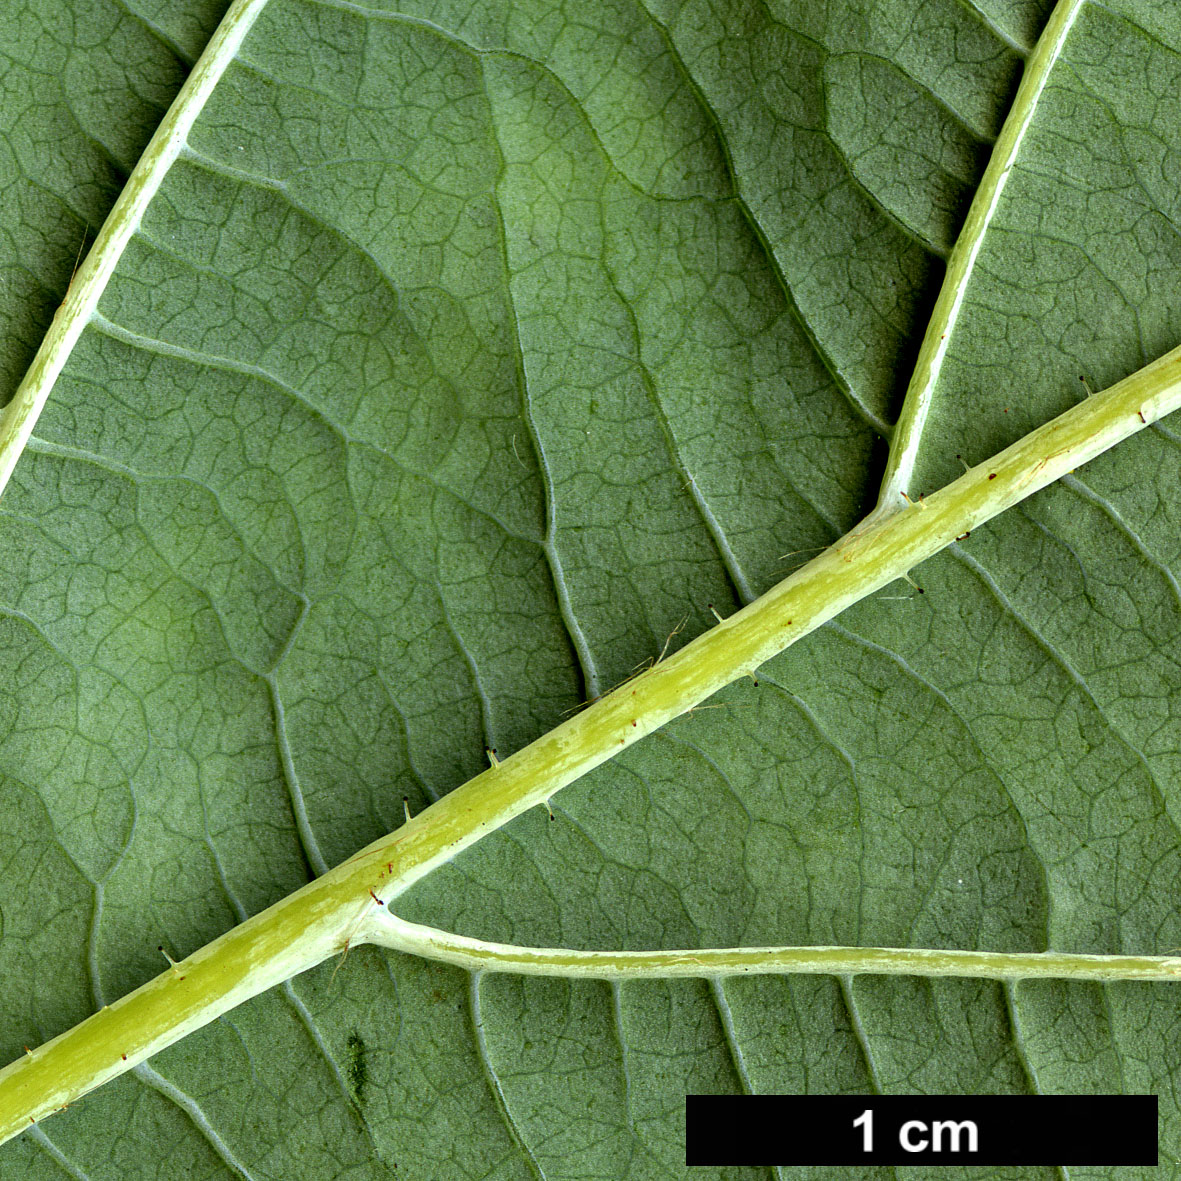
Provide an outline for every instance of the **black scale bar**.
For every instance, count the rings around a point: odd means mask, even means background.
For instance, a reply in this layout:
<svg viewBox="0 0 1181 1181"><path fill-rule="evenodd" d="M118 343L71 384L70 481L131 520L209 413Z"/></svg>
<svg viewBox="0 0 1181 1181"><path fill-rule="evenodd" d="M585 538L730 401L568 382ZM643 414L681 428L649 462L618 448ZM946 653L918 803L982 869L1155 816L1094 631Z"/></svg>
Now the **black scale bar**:
<svg viewBox="0 0 1181 1181"><path fill-rule="evenodd" d="M1156 1165L1158 1161L1157 1096L1149 1095L1018 1096L914 1095L873 1096L691 1095L686 1097L686 1161L688 1165L859 1165L942 1164L1083 1166Z"/></svg>

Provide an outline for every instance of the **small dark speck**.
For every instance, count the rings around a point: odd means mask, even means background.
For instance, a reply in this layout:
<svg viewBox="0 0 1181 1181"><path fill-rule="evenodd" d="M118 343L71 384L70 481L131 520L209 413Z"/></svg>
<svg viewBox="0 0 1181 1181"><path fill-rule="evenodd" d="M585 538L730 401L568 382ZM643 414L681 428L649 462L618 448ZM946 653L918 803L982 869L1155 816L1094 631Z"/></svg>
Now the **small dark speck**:
<svg viewBox="0 0 1181 1181"><path fill-rule="evenodd" d="M363 1096L363 1091L367 1081L366 1048L363 1039L355 1029L350 1034L346 1042L347 1055L346 1072L350 1085L356 1099L361 1102Z"/></svg>

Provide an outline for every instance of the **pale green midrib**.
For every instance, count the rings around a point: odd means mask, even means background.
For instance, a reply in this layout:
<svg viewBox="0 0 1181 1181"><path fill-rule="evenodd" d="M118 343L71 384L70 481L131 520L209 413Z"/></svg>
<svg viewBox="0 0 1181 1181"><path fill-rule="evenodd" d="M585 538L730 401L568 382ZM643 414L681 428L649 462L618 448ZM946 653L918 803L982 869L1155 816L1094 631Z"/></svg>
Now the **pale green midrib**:
<svg viewBox="0 0 1181 1181"><path fill-rule="evenodd" d="M1084 0L1059 0L1026 65L1014 102L1009 110L948 261L944 278L921 344L900 413L892 434L887 462L875 513L888 514L904 507L904 494L912 491L910 486L934 392L984 239L998 207L1012 169L1052 69L1060 57L1066 39Z"/></svg>
<svg viewBox="0 0 1181 1181"><path fill-rule="evenodd" d="M867 519L817 558L665 660L439 801L426 813L470 809L465 793L482 794L483 830L501 826L648 733L699 704L721 688L755 671L760 665L849 606L900 577L954 540L1181 405L1181 351L1180 347L1110 389L1079 404L900 515ZM386 902L482 836L475 821L456 826L456 838L410 869L375 886ZM419 837L401 830L358 854L379 864L386 844ZM592 732L603 746L593 752L581 745Z"/></svg>
<svg viewBox="0 0 1181 1181"><path fill-rule="evenodd" d="M665 950L587 950L513 945L459 935L401 919L384 909L372 921L369 941L392 949L440 961L469 970L571 978L619 980L717 977L756 974L898 975L1006 980L1057 979L1102 981L1127 980L1181 981L1181 956L1102 955L1061 952L1020 952L911 948L831 946L774 946Z"/></svg>
<svg viewBox="0 0 1181 1181"><path fill-rule="evenodd" d="M1103 393L1087 399L916 506L884 518L867 520L821 555L756 601L542 737L445 796L396 831L181 961L152 981L0 1071L0 1141L128 1069L247 999L359 942L386 938L385 903L480 839L767 660L856 601L885 585L970 530L1181 405L1181 352L1179 348ZM886 949L842 949L857 962L835 958L827 964L829 973L878 970L872 957L892 954ZM797 950L792 970L806 970Z"/></svg>
<svg viewBox="0 0 1181 1181"><path fill-rule="evenodd" d="M133 170L84 261L79 268L29 368L0 419L0 496L7 484L56 381L95 310L126 247L163 180L183 148L192 126L268 0L234 0Z"/></svg>

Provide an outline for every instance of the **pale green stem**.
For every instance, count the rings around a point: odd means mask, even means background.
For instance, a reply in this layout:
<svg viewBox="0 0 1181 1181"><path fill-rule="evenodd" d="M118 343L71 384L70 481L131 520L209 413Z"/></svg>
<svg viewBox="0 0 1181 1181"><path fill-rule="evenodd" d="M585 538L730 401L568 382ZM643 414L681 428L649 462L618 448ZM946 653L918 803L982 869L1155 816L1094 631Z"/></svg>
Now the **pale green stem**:
<svg viewBox="0 0 1181 1181"><path fill-rule="evenodd" d="M292 895L224 935L110 1007L0 1071L0 1141L274 984L379 931L381 907L442 863L726 685L742 677L850 605L894 580L957 538L1181 405L1181 349L1177 349L1101 394L1094 395L906 512L862 524L824 553L751 604L540 738L445 796L391 835L382 838Z"/></svg>
<svg viewBox="0 0 1181 1181"><path fill-rule="evenodd" d="M762 974L878 974L920 976L969 977L1002 980L1034 979L1175 981L1181 979L1181 957L1081 954L836 946L751 947L640 951L603 951L517 946L466 937L408 922L386 912L368 923L371 943L471 970L571 978L624 980Z"/></svg>
<svg viewBox="0 0 1181 1181"><path fill-rule="evenodd" d="M135 167L90 250L74 276L31 365L0 418L0 496L4 490L51 391L80 336L92 316L127 243L138 228L147 207L183 147L194 122L267 0L234 0Z"/></svg>
<svg viewBox="0 0 1181 1181"><path fill-rule="evenodd" d="M950 256L944 279L929 321L898 419L892 433L888 459L875 514L888 515L904 506L938 377L985 237L1051 71L1059 57L1083 0L1059 0L1025 67L1022 79Z"/></svg>

